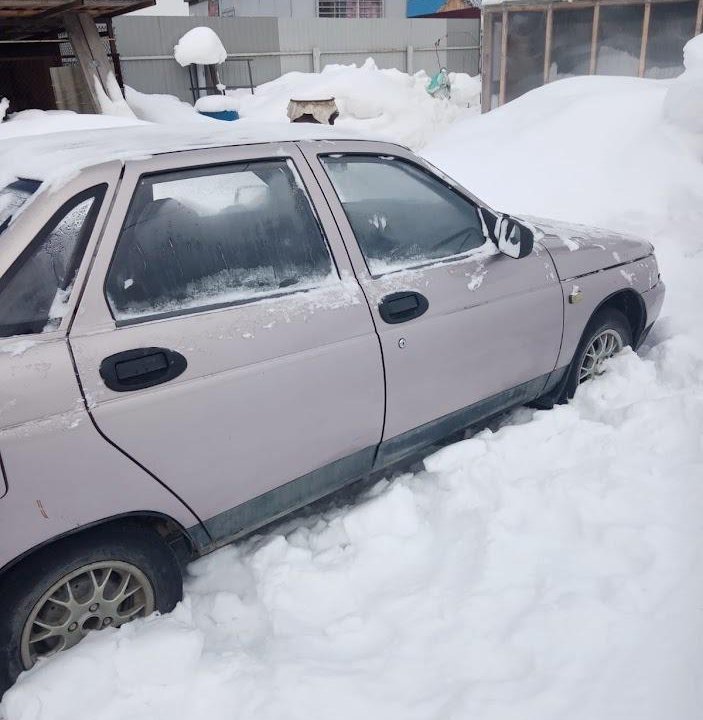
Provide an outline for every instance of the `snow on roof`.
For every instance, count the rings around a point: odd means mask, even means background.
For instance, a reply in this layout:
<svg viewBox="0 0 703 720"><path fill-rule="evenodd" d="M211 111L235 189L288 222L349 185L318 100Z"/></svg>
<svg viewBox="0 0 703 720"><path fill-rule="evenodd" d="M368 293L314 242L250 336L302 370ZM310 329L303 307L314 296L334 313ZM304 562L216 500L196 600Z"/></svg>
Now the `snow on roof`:
<svg viewBox="0 0 703 720"><path fill-rule="evenodd" d="M174 55L177 62L184 67L192 64L209 65L220 64L226 61L227 53L218 35L210 27L200 26L192 29L185 33L174 48Z"/></svg>
<svg viewBox="0 0 703 720"><path fill-rule="evenodd" d="M69 131L0 140L0 188L20 177L42 180L55 187L65 183L85 168L114 160L126 161L146 158L156 154L189 149L312 139L323 140L361 138L349 130L343 133L329 126L311 124L263 123L259 121L240 120L232 123L212 121L211 126L203 124L180 127L150 124L75 132Z"/></svg>

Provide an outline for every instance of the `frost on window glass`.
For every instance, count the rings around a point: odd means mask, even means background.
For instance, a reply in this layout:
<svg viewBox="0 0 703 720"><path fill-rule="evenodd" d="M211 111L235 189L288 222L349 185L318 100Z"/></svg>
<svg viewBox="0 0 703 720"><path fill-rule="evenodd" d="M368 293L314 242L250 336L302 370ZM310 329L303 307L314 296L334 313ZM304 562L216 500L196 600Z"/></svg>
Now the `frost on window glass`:
<svg viewBox="0 0 703 720"><path fill-rule="evenodd" d="M0 336L45 332L58 328L65 314L67 302L90 230L89 215L97 197L93 195L75 203L51 226L40 233L38 241L29 247L28 252L21 256L0 283Z"/></svg>
<svg viewBox="0 0 703 720"><path fill-rule="evenodd" d="M251 300L260 297L316 287L334 279L331 256L307 195L292 163L283 159L178 171L143 177L138 183L107 279L108 300L116 319L125 319Z"/></svg>
<svg viewBox="0 0 703 720"><path fill-rule="evenodd" d="M349 155L341 157L330 156L321 158L345 211L371 273L377 275L394 270L459 255L484 245L486 241L479 216L474 205L428 173L407 162L374 156Z"/></svg>

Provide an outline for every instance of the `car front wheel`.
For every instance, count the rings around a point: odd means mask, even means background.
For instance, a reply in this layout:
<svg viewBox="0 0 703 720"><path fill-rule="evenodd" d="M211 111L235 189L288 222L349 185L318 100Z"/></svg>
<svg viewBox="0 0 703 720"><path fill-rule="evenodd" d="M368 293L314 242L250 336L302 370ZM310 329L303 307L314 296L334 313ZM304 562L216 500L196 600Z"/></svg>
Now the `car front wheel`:
<svg viewBox="0 0 703 720"><path fill-rule="evenodd" d="M612 357L625 347L632 344L632 332L629 322L623 313L613 308L605 308L597 313L589 323L582 337L569 370L565 390L565 400L573 397L579 385L597 377L603 373L603 365L606 360Z"/></svg>
<svg viewBox="0 0 703 720"><path fill-rule="evenodd" d="M179 563L173 551L154 529L140 524L128 522L91 530L61 540L41 550L2 577L3 592L0 596L0 694L8 688L22 671L31 668L38 660L74 646L90 631L119 626L133 619L147 616L156 610L169 612L182 597L182 580Z"/></svg>

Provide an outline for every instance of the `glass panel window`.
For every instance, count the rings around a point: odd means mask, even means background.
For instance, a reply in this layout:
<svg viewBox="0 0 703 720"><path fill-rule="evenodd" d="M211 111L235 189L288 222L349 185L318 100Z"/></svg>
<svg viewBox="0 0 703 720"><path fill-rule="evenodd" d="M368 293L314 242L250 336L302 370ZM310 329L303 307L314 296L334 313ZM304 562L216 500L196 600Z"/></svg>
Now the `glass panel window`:
<svg viewBox="0 0 703 720"><path fill-rule="evenodd" d="M106 283L109 305L118 320L250 301L262 297L315 287L334 279L332 261L319 224L293 164L285 159L186 170L142 177L139 182L117 245Z"/></svg>
<svg viewBox="0 0 703 720"><path fill-rule="evenodd" d="M555 7L553 11L553 20L551 62L549 70L549 81L580 75L589 75L593 19L594 12L592 8L575 9Z"/></svg>
<svg viewBox="0 0 703 720"><path fill-rule="evenodd" d="M317 5L318 13L318 17L323 18L381 18L384 16L383 11L383 0L318 0Z"/></svg>
<svg viewBox="0 0 703 720"><path fill-rule="evenodd" d="M597 74L606 75L638 76L643 26L644 5L612 6L603 5L600 9L600 17L598 33L598 44L596 68Z"/></svg>
<svg viewBox="0 0 703 720"><path fill-rule="evenodd" d="M67 303L79 265L86 247L105 188L101 186L76 197L57 214L0 281L0 336L39 333L57 329L66 312Z"/></svg>
<svg viewBox="0 0 703 720"><path fill-rule="evenodd" d="M526 11L508 13L508 39L506 77L506 102L510 101L531 90L542 85L544 80L544 62L546 19L546 13L542 11Z"/></svg>
<svg viewBox="0 0 703 720"><path fill-rule="evenodd" d="M653 3L651 9L650 22L646 55L645 76L652 78L669 78L677 76L684 70L683 61L683 45L694 36L698 2Z"/></svg>
<svg viewBox="0 0 703 720"><path fill-rule="evenodd" d="M0 189L0 234L8 227L10 223L25 203L38 188L40 183L33 180L18 180Z"/></svg>
<svg viewBox="0 0 703 720"><path fill-rule="evenodd" d="M337 155L320 158L342 204L371 273L377 275L399 269L459 255L484 245L486 241L482 231L482 223L474 205L435 177L415 166L404 161L386 157L355 155Z"/></svg>

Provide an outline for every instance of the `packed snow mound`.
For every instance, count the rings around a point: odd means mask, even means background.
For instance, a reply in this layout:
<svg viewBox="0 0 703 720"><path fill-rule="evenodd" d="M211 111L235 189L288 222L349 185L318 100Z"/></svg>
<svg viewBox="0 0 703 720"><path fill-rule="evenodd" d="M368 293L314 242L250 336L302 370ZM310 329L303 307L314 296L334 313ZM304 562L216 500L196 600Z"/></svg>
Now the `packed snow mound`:
<svg viewBox="0 0 703 720"><path fill-rule="evenodd" d="M699 34L687 42L683 49L684 61L684 65L687 71L699 74L703 74L703 35Z"/></svg>
<svg viewBox="0 0 703 720"><path fill-rule="evenodd" d="M227 57L227 52L217 34L210 27L200 26L192 29L182 36L174 49L174 57L181 66L185 67L191 64L212 65L224 63Z"/></svg>
<svg viewBox="0 0 703 720"><path fill-rule="evenodd" d="M684 48L684 73L672 82L667 94L665 104L665 113L670 122L690 132L703 135L703 35L698 35L689 41Z"/></svg>
<svg viewBox="0 0 703 720"><path fill-rule="evenodd" d="M195 109L199 112L220 112L233 110L237 109L238 103L235 98L224 95L208 95L198 99L195 104Z"/></svg>
<svg viewBox="0 0 703 720"><path fill-rule="evenodd" d="M32 109L15 113L8 117L6 121L0 124L0 140L33 135L44 135L56 132L75 131L109 128L120 128L146 124L133 117L124 117L109 115L87 114L81 114L71 111L48 110L48 111Z"/></svg>
<svg viewBox="0 0 703 720"><path fill-rule="evenodd" d="M425 90L429 78L423 71L412 75L393 69L379 69L370 57L360 68L355 65L328 65L319 73L291 72L271 82L258 86L253 96L247 89L230 92L237 101L237 109L243 118L271 121L287 122L286 110L290 100L323 99L334 97L340 114L334 125L342 129L349 129L361 134L371 133L416 149L424 145L456 119L477 112L480 87L478 78L452 73L450 79L455 89L450 100L433 99ZM466 107L469 103L474 107L470 112Z"/></svg>
<svg viewBox="0 0 703 720"><path fill-rule="evenodd" d="M125 98L135 115L142 120L160 124L179 125L210 123L215 122L211 119L203 116L196 112L193 106L172 95L164 94L148 94L139 92L129 86L125 86Z"/></svg>
<svg viewBox="0 0 703 720"><path fill-rule="evenodd" d="M639 356L628 350L609 363L604 377L581 388L573 402L550 411L518 410L493 427L427 458L421 471L382 482L353 505L293 520L269 533L226 548L189 566L185 599L173 613L92 635L78 647L40 664L6 694L0 709L6 720L76 720L102 718L231 718L234 707L240 720L358 719L605 720L698 720L703 702L703 613L703 333L699 300L703 263L703 156L688 135L664 119L667 82L617 78L586 78L553 83L488 114L458 122L425 150L429 158L498 208L604 225L644 235L654 240L668 292L664 313Z"/></svg>

